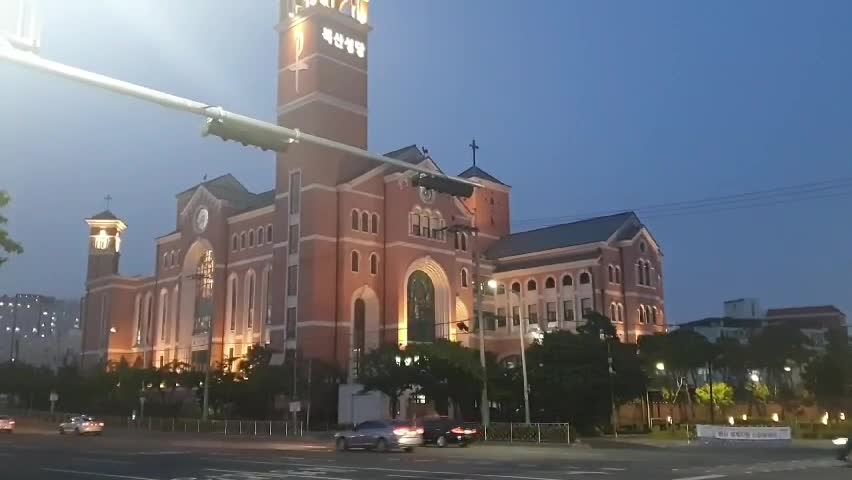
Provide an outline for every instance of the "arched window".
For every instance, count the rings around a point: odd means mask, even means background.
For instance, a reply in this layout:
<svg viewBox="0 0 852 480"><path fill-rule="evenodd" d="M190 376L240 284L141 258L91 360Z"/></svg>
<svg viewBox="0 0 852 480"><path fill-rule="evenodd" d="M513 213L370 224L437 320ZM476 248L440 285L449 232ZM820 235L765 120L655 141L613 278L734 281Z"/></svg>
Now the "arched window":
<svg viewBox="0 0 852 480"><path fill-rule="evenodd" d="M375 213L373 213L371 217L371 233L376 234L378 234L379 224L379 215Z"/></svg>
<svg viewBox="0 0 852 480"><path fill-rule="evenodd" d="M236 251L239 249L238 236L237 234L233 234L232 239L232 251Z"/></svg>
<svg viewBox="0 0 852 480"><path fill-rule="evenodd" d="M235 275L231 280L229 287L230 290L229 295L230 302L229 309L229 328L232 332L236 331L236 322L238 314L237 310L238 300L238 283L237 278Z"/></svg>
<svg viewBox="0 0 852 480"><path fill-rule="evenodd" d="M624 320L623 315L624 309L623 304L619 303L617 305L617 318L616 322L623 323Z"/></svg>
<svg viewBox="0 0 852 480"><path fill-rule="evenodd" d="M645 284L648 286L652 286L651 267L650 262L646 261L644 265L645 277Z"/></svg>
<svg viewBox="0 0 852 480"><path fill-rule="evenodd" d="M246 247L246 234L245 232L241 232L240 237L240 249L245 249Z"/></svg>
<svg viewBox="0 0 852 480"><path fill-rule="evenodd" d="M573 286L574 282L573 281L573 277L569 274L567 274L562 277L562 285L565 286Z"/></svg>
<svg viewBox="0 0 852 480"><path fill-rule="evenodd" d="M615 267L615 276L616 284L621 284L622 282L621 271L621 267L617 267L619 266Z"/></svg>
<svg viewBox="0 0 852 480"><path fill-rule="evenodd" d="M548 277L545 282L545 288L547 289L551 289L555 288L555 279L552 277Z"/></svg>
<svg viewBox="0 0 852 480"><path fill-rule="evenodd" d="M611 303L610 308L610 320L613 322L617 322L617 306L615 303Z"/></svg>
<svg viewBox="0 0 852 480"><path fill-rule="evenodd" d="M264 244L265 242L264 228L262 227L261 227L257 229L257 242L259 246Z"/></svg>
<svg viewBox="0 0 852 480"><path fill-rule="evenodd" d="M420 221L420 215L417 213L410 213L411 230L411 234L415 236L421 236Z"/></svg>
<svg viewBox="0 0 852 480"><path fill-rule="evenodd" d="M615 283L615 271L613 266L612 265L608 265L608 279L610 283Z"/></svg>
<svg viewBox="0 0 852 480"><path fill-rule="evenodd" d="M454 248L455 250L459 250L460 248L460 234L459 232L455 232L454 237Z"/></svg>
<svg viewBox="0 0 852 480"><path fill-rule="evenodd" d="M255 239L255 235L254 230L250 230L248 235L249 241L248 239L249 244L247 245L251 248L252 247L254 247Z"/></svg>
<svg viewBox="0 0 852 480"><path fill-rule="evenodd" d="M200 257L194 278L196 286L196 290L195 313L193 327L193 334L206 333L210 327L213 309L213 298L214 276L215 264L212 250L208 250Z"/></svg>
<svg viewBox="0 0 852 480"><path fill-rule="evenodd" d="M588 272L584 272L580 274L579 283L582 284L590 284L591 278L590 274Z"/></svg>
<svg viewBox="0 0 852 480"><path fill-rule="evenodd" d="M264 280L265 316L265 323L269 326L272 322L272 291L271 280L272 268L268 266L265 271Z"/></svg>
<svg viewBox="0 0 852 480"><path fill-rule="evenodd" d="M360 218L358 210L354 209L351 212L351 226L352 230L359 230L359 218Z"/></svg>
<svg viewBox="0 0 852 480"><path fill-rule="evenodd" d="M160 322L159 332L161 341L165 341L166 338L167 324L166 324L169 313L169 298L168 291L164 289L160 294Z"/></svg>
<svg viewBox="0 0 852 480"><path fill-rule="evenodd" d="M268 224L266 228L266 235L267 241L272 242L273 242L273 229L271 224Z"/></svg>
<svg viewBox="0 0 852 480"><path fill-rule="evenodd" d="M658 311L657 307L652 307L651 312L651 322L655 325L659 324L658 323Z"/></svg>
<svg viewBox="0 0 852 480"><path fill-rule="evenodd" d="M369 221L370 223L370 217L369 213L365 211L361 213L361 230L364 232L369 232L370 230Z"/></svg>
<svg viewBox="0 0 852 480"><path fill-rule="evenodd" d="M496 293L500 295L504 295L506 290L505 287L505 285L501 283L499 283L496 290Z"/></svg>
<svg viewBox="0 0 852 480"><path fill-rule="evenodd" d="M163 268L167 267L168 263L168 253L163 253L161 265L162 269Z"/></svg>
<svg viewBox="0 0 852 480"><path fill-rule="evenodd" d="M247 312L246 328L250 330L254 328L255 304L255 298L256 280L254 272L250 271L247 276L246 301L246 314Z"/></svg>
<svg viewBox="0 0 852 480"><path fill-rule="evenodd" d="M353 250L351 253L351 271L356 273L359 272L359 254L357 251Z"/></svg>
<svg viewBox="0 0 852 480"><path fill-rule="evenodd" d="M519 282L513 282L511 286L511 291L515 293L520 293L521 291L521 286Z"/></svg>
<svg viewBox="0 0 852 480"><path fill-rule="evenodd" d="M355 300L353 307L353 331L352 335L354 360L355 363L354 368L357 373L361 358L364 352L366 345L366 333L365 329L366 315L366 304L364 300L360 298Z"/></svg>
<svg viewBox="0 0 852 480"><path fill-rule="evenodd" d="M377 275L378 271L378 258L377 254L373 253L370 257L370 273L373 275Z"/></svg>
<svg viewBox="0 0 852 480"><path fill-rule="evenodd" d="M533 291L537 290L537 283L536 281L531 279L527 283L527 290L529 291Z"/></svg>
<svg viewBox="0 0 852 480"><path fill-rule="evenodd" d="M171 267L174 267L176 264L176 254L173 250L170 254L170 258L169 262Z"/></svg>
<svg viewBox="0 0 852 480"><path fill-rule="evenodd" d="M468 247L467 246L467 236L465 233L461 233L460 243L461 245L461 250L463 251L467 251Z"/></svg>
<svg viewBox="0 0 852 480"><path fill-rule="evenodd" d="M146 299L146 311L145 338L145 343L150 344L151 337L151 333L153 322L153 311L154 307L153 302L153 296L149 293Z"/></svg>
<svg viewBox="0 0 852 480"><path fill-rule="evenodd" d="M461 286L465 288L468 287L468 276L466 268L462 268L460 273L461 277Z"/></svg>
<svg viewBox="0 0 852 480"><path fill-rule="evenodd" d="M137 295L135 301L135 305L136 319L135 326L134 345L136 346L140 345L142 340L143 313L142 306L143 308L141 295Z"/></svg>

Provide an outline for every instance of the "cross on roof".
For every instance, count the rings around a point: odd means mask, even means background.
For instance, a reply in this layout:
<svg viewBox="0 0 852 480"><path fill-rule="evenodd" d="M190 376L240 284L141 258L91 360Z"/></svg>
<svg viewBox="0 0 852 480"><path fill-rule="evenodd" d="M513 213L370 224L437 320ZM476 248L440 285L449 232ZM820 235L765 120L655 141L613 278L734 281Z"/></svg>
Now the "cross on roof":
<svg viewBox="0 0 852 480"><path fill-rule="evenodd" d="M109 210L110 206L110 203L113 198L110 194L107 194L104 198L104 199L106 203L106 210Z"/></svg>
<svg viewBox="0 0 852 480"><path fill-rule="evenodd" d="M471 148L472 152L473 166L476 166L476 151L480 148L476 143L475 139L474 138L469 146Z"/></svg>

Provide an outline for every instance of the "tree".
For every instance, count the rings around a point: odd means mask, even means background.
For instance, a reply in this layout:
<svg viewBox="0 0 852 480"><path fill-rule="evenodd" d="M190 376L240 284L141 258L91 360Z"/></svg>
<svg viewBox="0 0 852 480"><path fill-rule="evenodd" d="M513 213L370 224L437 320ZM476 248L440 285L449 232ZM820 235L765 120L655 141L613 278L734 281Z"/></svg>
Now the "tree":
<svg viewBox="0 0 852 480"><path fill-rule="evenodd" d="M8 233L4 227L8 222L7 218L0 213L0 249L7 254L19 254L23 253L23 249L21 245L9 237ZM11 199L8 193L4 190L0 190L0 211L9 204ZM0 255L0 266L8 260L8 257Z"/></svg>
<svg viewBox="0 0 852 480"><path fill-rule="evenodd" d="M803 373L803 378L805 386L816 398L822 404L828 406L840 406L852 393L852 349L849 344L845 328L828 331L827 339L826 352L807 364Z"/></svg>
<svg viewBox="0 0 852 480"><path fill-rule="evenodd" d="M766 371L766 382L775 386L784 383L785 374L784 367L795 365L800 366L805 364L812 358L813 354L809 347L812 342L800 329L786 325L774 325L765 328L749 339L749 353L748 364L751 368Z"/></svg>
<svg viewBox="0 0 852 480"><path fill-rule="evenodd" d="M729 385L722 382L713 383L713 408L717 408L724 412L724 409L735 404L734 397L734 389ZM698 403L705 405L710 405L710 384L706 384L696 389L696 395Z"/></svg>
<svg viewBox="0 0 852 480"><path fill-rule="evenodd" d="M585 314L585 323L584 323L577 327L577 333L580 335L596 338L600 338L602 336L608 339L612 339L616 337L616 330L609 318L596 311L590 311Z"/></svg>
<svg viewBox="0 0 852 480"><path fill-rule="evenodd" d="M428 344L414 345L406 349L406 356L418 358L417 364L412 364L410 373L417 392L434 401L438 411L443 413L447 412L446 401L453 402L455 412L460 413L469 418L477 412L476 404L480 397L482 382L482 369L477 350L467 348L459 343L438 338L434 343Z"/></svg>
<svg viewBox="0 0 852 480"><path fill-rule="evenodd" d="M397 361L405 356L406 352L401 349L396 345L384 345L363 355L359 371L359 381L366 391L378 391L384 393L390 400L390 416L395 418L399 410L399 397L407 390L411 389L414 385L414 379L411 369L402 361Z"/></svg>

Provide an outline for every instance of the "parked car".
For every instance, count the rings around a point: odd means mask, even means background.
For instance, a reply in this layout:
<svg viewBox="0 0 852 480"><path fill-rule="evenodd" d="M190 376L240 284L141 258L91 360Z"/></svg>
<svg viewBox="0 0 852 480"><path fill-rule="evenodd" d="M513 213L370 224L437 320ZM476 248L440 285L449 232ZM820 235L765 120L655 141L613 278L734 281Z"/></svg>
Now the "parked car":
<svg viewBox="0 0 852 480"><path fill-rule="evenodd" d="M423 429L409 422L401 421L373 420L363 422L355 426L351 430L335 433L335 443L338 451L343 451L354 448L374 449L381 452L396 449L400 449L406 452L411 452L416 447L423 443Z"/></svg>
<svg viewBox="0 0 852 480"><path fill-rule="evenodd" d="M443 417L427 419L423 420L423 438L424 444L433 444L442 448L453 444L465 447L474 441L477 433L477 425L457 421Z"/></svg>
<svg viewBox="0 0 852 480"><path fill-rule="evenodd" d="M78 415L74 416L67 416L59 426L59 434L72 433L82 435L88 434L93 435L100 435L103 433L104 423L95 420L91 417L86 415Z"/></svg>
<svg viewBox="0 0 852 480"><path fill-rule="evenodd" d="M11 433L14 431L15 425L15 420L11 417L7 415L0 415L0 432Z"/></svg>

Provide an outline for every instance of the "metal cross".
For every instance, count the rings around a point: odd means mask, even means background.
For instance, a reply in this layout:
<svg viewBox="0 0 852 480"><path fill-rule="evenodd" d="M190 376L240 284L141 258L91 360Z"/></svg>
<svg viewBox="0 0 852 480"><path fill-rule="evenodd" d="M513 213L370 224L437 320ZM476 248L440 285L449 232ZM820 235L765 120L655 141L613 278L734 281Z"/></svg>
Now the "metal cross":
<svg viewBox="0 0 852 480"><path fill-rule="evenodd" d="M469 146L472 150L473 158L473 166L476 166L476 151L480 148L476 143L475 139L473 139L471 144L469 144Z"/></svg>
<svg viewBox="0 0 852 480"><path fill-rule="evenodd" d="M110 204L110 203L113 198L111 195L107 194L104 198L104 199L106 202L106 209L109 210Z"/></svg>

